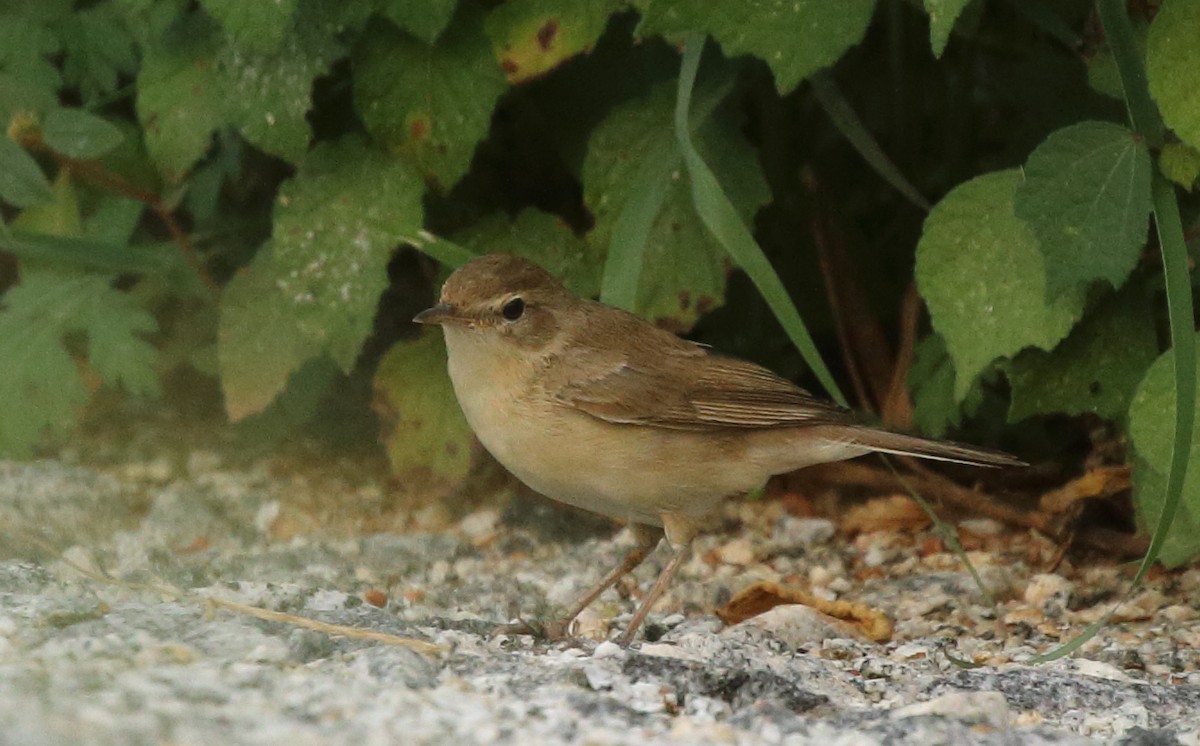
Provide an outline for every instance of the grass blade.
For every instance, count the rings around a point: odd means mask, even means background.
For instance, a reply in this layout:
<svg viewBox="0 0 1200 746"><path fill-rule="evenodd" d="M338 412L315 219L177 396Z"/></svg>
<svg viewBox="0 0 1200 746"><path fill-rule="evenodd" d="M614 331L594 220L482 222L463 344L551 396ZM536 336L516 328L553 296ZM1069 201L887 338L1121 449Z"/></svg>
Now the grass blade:
<svg viewBox="0 0 1200 746"><path fill-rule="evenodd" d="M416 236L408 237L405 240L418 250L435 260L452 268L457 268L474 258L475 254L463 247L453 242L435 235L422 229Z"/></svg>
<svg viewBox="0 0 1200 746"><path fill-rule="evenodd" d="M1130 598L1158 557L1180 502L1189 459L1195 415L1196 373L1194 314L1186 244L1174 188L1161 173L1156 173L1152 185L1153 211L1160 241L1165 280L1175 379L1176 408L1174 414L1174 438L1163 506L1148 549L1128 590L1107 614L1067 643L1033 660L1037 662L1051 661L1074 652L1108 624L1119 607ZM1164 126L1149 93L1141 57L1137 49L1123 0L1097 0L1098 10L1119 68L1127 106L1135 131L1152 145L1163 141Z"/></svg>
<svg viewBox="0 0 1200 746"><path fill-rule="evenodd" d="M929 212L931 205L908 180L888 156L860 119L831 76L827 71L820 71L809 78L817 101L836 127L862 157L877 173L903 196L924 212Z"/></svg>
<svg viewBox="0 0 1200 746"><path fill-rule="evenodd" d="M777 274L721 188L715 176L699 154L691 139L688 114L704 42L703 35L693 34L688 37L684 51L675 112L675 135L690 179L695 209L707 228L739 266L745 271L825 389L839 404L846 406L847 402L817 350L812 338Z"/></svg>
<svg viewBox="0 0 1200 746"><path fill-rule="evenodd" d="M103 273L119 274L128 273L163 277L182 292L200 295L205 292L204 285L195 268L186 262L174 243L136 244L123 244L82 237L60 236L22 231L12 231L6 227L0 230L0 249L11 253L21 259L80 268Z"/></svg>

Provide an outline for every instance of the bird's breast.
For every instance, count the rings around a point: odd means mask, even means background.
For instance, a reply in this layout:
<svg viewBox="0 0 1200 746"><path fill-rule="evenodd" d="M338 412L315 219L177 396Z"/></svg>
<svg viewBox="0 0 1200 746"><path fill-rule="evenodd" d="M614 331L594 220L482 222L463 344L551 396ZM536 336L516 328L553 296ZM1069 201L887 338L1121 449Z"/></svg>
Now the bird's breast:
<svg viewBox="0 0 1200 746"><path fill-rule="evenodd" d="M479 440L495 458L524 483L547 497L615 518L660 526L662 513L702 514L711 510L721 498L757 487L769 474L753 459L748 459L739 439L603 421L556 400L538 381L541 368L526 359L515 359L473 343L464 330L446 329L450 374L462 411Z"/></svg>

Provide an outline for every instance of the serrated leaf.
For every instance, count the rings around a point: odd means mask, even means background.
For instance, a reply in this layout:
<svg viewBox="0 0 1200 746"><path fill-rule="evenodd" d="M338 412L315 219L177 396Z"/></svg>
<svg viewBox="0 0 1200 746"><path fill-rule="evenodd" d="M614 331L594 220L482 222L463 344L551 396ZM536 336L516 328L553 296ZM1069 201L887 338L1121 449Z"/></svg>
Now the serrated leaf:
<svg viewBox="0 0 1200 746"><path fill-rule="evenodd" d="M151 315L139 307L125 294L112 291L104 294L84 295L79 304L80 323L88 337L88 362L106 383L119 385L132 394L144 396L156 396L161 392L155 366L158 352L138 335L149 334L157 330L157 324Z"/></svg>
<svg viewBox="0 0 1200 746"><path fill-rule="evenodd" d="M596 129L590 139L583 169L584 199L596 222L586 239L607 251L618 217L644 174L655 172L666 175L670 182L662 206L654 220L644 252L644 262L634 312L676 329L687 330L703 313L723 303L728 268L726 251L717 243L696 214L689 185L683 173L673 129L674 93L670 85L657 88L647 97L618 106ZM704 122L695 135L696 146L745 222L749 222L758 208L769 200L770 193L753 150L727 118L717 115Z"/></svg>
<svg viewBox="0 0 1200 746"><path fill-rule="evenodd" d="M1051 348L1065 337L1082 312L1084 297L1081 290L1070 290L1051 300L1046 297L1044 272L1039 244L1031 230L1013 212L1013 197L1021 176L1018 170L988 173L958 186L939 202L927 217L917 249L915 275L921 295L926 301L934 328L944 338L956 369L955 398L962 402L978 374L995 359L1014 355L1026 347Z"/></svg>
<svg viewBox="0 0 1200 746"><path fill-rule="evenodd" d="M225 99L219 81L213 72L212 61L220 42L219 27L202 14L193 14L180 20L165 38L145 49L137 84L138 93L136 105L139 119L144 129L147 150L163 176L171 182L180 181L209 147L213 130L223 123Z"/></svg>
<svg viewBox="0 0 1200 746"><path fill-rule="evenodd" d="M62 43L64 55L62 74L65 85L78 89L85 103L91 103L117 89L123 76L133 75L137 70L139 54L135 40L112 3L102 3L74 11L55 26Z"/></svg>
<svg viewBox="0 0 1200 746"><path fill-rule="evenodd" d="M490 215L469 228L453 236L455 242L476 254L497 253L519 255L531 259L560 279L575 293L585 297L594 297L599 293L603 258L603 250L575 235L568 225L560 218L533 208L526 208L513 221L501 213Z"/></svg>
<svg viewBox="0 0 1200 746"><path fill-rule="evenodd" d="M1060 413L1071 415L1091 413L1116 422L1125 416L1135 389L1158 354L1157 336L1149 299L1143 287L1130 287L1114 296L1088 314L1053 351L1026 350L1004 367L1012 386L1012 401L1008 421L1015 422L1035 415Z"/></svg>
<svg viewBox="0 0 1200 746"><path fill-rule="evenodd" d="M215 78L224 94L226 120L237 127L244 137L262 150L295 164L303 158L312 136L306 116L312 105L311 91L313 80L326 72L334 60L342 54L342 49L332 38L312 30L298 29L287 32L270 53L252 51L235 44L225 44L214 54Z"/></svg>
<svg viewBox="0 0 1200 746"><path fill-rule="evenodd" d="M122 386L137 394L157 394L158 384L154 368L155 350L138 335L155 331L156 321L129 296L113 289L106 278L93 275L75 275L25 269L20 285L7 291L0 300L0 416L0 453L10 456L28 456L42 437L59 435L73 427L89 394L77 365L63 339L68 335L83 334L88 362L105 384Z"/></svg>
<svg viewBox="0 0 1200 746"><path fill-rule="evenodd" d="M1167 143L1160 152L1158 162L1163 175L1187 191L1192 191L1200 177L1200 151L1182 143Z"/></svg>
<svg viewBox="0 0 1200 746"><path fill-rule="evenodd" d="M60 50L58 40L38 18L0 11L0 123L7 124L14 114L21 112L37 113L54 104L62 82L60 73L49 58Z"/></svg>
<svg viewBox="0 0 1200 746"><path fill-rule="evenodd" d="M1200 0L1172 0L1162 5L1149 28L1146 55L1146 73L1151 93L1156 101L1165 123L1183 140L1194 147L1200 148Z"/></svg>
<svg viewBox="0 0 1200 746"><path fill-rule="evenodd" d="M249 50L226 38L211 20L197 12L180 20L163 41L148 49L139 79L138 113L146 132L147 147L162 174L173 182L181 179L210 146L213 130L224 124L235 125L244 137L265 151L296 164L304 155L312 136L305 116L311 107L312 80L324 73L342 51L325 28L291 28L270 53Z"/></svg>
<svg viewBox="0 0 1200 746"><path fill-rule="evenodd" d="M625 6L624 0L569 0L510 0L490 12L485 21L485 30L491 41L509 83L519 83L542 75L568 59L592 48L603 32L611 15Z"/></svg>
<svg viewBox="0 0 1200 746"><path fill-rule="evenodd" d="M1169 350L1155 361L1139 385L1129 409L1129 435L1136 453L1134 477L1134 500L1141 526L1154 526L1162 510L1166 483L1165 475L1169 469L1174 437L1174 418L1168 415L1175 411L1174 368L1172 354ZM1177 566L1196 556L1200 548L1200 434L1200 420L1196 421L1181 500L1159 559L1169 567Z"/></svg>
<svg viewBox="0 0 1200 746"><path fill-rule="evenodd" d="M861 41L869 24L874 10L875 0L844 0L840 3L821 0L796 0L792 3L773 0L750 0L740 3L712 2L708 0L634 0L633 4L643 15L637 30L638 36L663 35L674 41L691 31L702 31L712 36L727 56L753 55L765 61L774 73L777 90L782 94L788 93L810 74L835 62L850 48Z"/></svg>
<svg viewBox="0 0 1200 746"><path fill-rule="evenodd" d="M360 139L350 138L339 142L322 144L308 154L295 178L284 184L278 198L272 239L226 289L219 329L219 360L227 410L233 421L262 410L285 387L289 376L306 360L328 353L345 372L351 369L363 340L369 334L379 295L387 285L386 266L394 247L419 231L423 221L423 186L418 176L404 164L366 147Z"/></svg>
<svg viewBox="0 0 1200 746"><path fill-rule="evenodd" d="M469 465L472 434L459 407L446 370L446 351L440 330L423 329L419 338L398 342L388 351L380 362L374 381L376 411L383 424L385 444L393 472L408 484L427 490L446 490L466 476Z"/></svg>
<svg viewBox="0 0 1200 746"><path fill-rule="evenodd" d="M0 199L16 207L25 208L44 203L54 197L49 183L37 162L22 148L7 137L0 135ZM0 87L4 83L0 79Z"/></svg>
<svg viewBox="0 0 1200 746"><path fill-rule="evenodd" d="M378 5L380 12L399 26L428 44L433 44L445 29L453 17L457 4L457 0L381 0Z"/></svg>
<svg viewBox="0 0 1200 746"><path fill-rule="evenodd" d="M25 112L38 112L57 104L56 87L48 87L23 75L14 74L0 69L0 122L8 122L15 116Z"/></svg>
<svg viewBox="0 0 1200 746"><path fill-rule="evenodd" d="M58 435L71 429L78 420L78 411L88 399L88 393L71 358L51 328L24 325L10 321L8 312L0 312L0 454L10 458L28 458L37 444L49 434Z"/></svg>
<svg viewBox="0 0 1200 746"><path fill-rule="evenodd" d="M1146 145L1125 127L1105 122L1084 122L1055 131L1029 156L1014 200L1016 214L1028 224L1040 241L1045 267L1047 296L1053 297L1070 288L1101 279L1118 289L1135 266L1147 239L1151 204L1151 161Z"/></svg>
<svg viewBox="0 0 1200 746"><path fill-rule="evenodd" d="M476 13L463 14L434 46L427 45L383 23L368 30L353 54L356 104L370 133L383 145L418 168L431 181L444 190L454 185L468 170L476 147L488 132L495 103L507 87Z"/></svg>
<svg viewBox="0 0 1200 746"><path fill-rule="evenodd" d="M239 47L249 52L270 54L276 51L287 33L297 4L296 0L201 0L201 6L220 23Z"/></svg>
<svg viewBox="0 0 1200 746"><path fill-rule="evenodd" d="M83 159L93 159L101 157L120 145L124 137L120 129L102 118L80 109L56 108L47 113L42 124L42 135L46 144L55 151L72 158Z"/></svg>
<svg viewBox="0 0 1200 746"><path fill-rule="evenodd" d="M956 21L971 0L924 0L924 8L929 17L930 25L930 44L935 57L940 58L945 49Z"/></svg>

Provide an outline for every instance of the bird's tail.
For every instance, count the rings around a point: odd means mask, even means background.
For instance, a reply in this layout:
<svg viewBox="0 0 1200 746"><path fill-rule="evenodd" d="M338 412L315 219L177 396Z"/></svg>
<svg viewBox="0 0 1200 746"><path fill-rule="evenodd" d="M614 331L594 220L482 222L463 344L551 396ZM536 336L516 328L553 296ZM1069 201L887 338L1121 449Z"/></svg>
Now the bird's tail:
<svg viewBox="0 0 1200 746"><path fill-rule="evenodd" d="M847 427L838 433L838 440L848 444L861 446L878 452L958 463L993 467L1008 466L1023 466L1027 463L1005 452L947 441L937 440L864 427Z"/></svg>

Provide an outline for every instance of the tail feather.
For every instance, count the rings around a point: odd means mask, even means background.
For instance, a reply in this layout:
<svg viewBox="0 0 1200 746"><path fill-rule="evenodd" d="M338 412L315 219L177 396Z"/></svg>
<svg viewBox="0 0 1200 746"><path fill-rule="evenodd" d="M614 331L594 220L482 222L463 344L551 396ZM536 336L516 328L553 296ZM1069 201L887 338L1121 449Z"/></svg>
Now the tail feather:
<svg viewBox="0 0 1200 746"><path fill-rule="evenodd" d="M938 440L868 428L850 428L843 433L843 440L849 444L859 445L878 452L950 462L992 467L1009 466L1025 466L1027 463L1005 452L947 441Z"/></svg>

